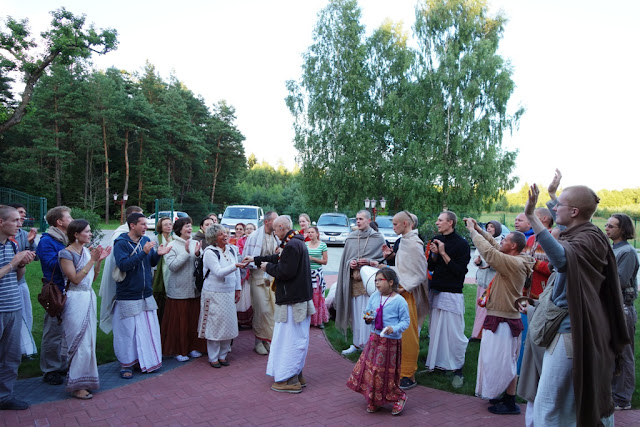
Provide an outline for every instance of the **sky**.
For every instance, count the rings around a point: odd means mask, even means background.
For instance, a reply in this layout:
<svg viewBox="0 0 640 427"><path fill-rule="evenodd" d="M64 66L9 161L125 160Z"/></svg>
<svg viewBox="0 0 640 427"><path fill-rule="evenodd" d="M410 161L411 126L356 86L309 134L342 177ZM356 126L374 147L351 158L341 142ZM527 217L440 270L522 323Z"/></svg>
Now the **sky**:
<svg viewBox="0 0 640 427"><path fill-rule="evenodd" d="M520 178L516 191L526 182L547 186L557 167L563 172L562 186L585 184L597 190L640 187L640 174L635 169L640 164L640 141L636 124L639 119L640 84L638 80L640 29L640 2L633 0L488 0L490 14L501 11L508 19L499 53L512 64L516 88L510 102L511 110L523 105L526 110L518 128L503 140L504 148L519 151L514 174ZM312 34L319 12L329 0L223 0L159 1L0 0L0 16L28 17L34 34L45 30L51 18L48 12L63 6L76 14L83 14L98 28L113 27L119 32L119 49L93 61L96 68L105 69L112 66L132 72L141 70L148 60L165 80L174 75L210 106L223 99L236 108L237 126L246 138L244 151L275 166L280 162L290 169L294 168L296 151L293 146L293 119L283 100L287 95L285 81L300 79L303 54L312 43ZM387 18L403 23L408 32L414 24L416 0L359 0L363 22L369 34Z"/></svg>

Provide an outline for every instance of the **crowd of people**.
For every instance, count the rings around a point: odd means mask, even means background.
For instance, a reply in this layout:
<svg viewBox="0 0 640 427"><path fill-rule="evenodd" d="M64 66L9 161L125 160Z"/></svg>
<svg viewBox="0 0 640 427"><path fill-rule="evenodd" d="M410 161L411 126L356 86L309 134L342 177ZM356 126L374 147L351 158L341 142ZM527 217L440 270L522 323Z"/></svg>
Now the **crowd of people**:
<svg viewBox="0 0 640 427"><path fill-rule="evenodd" d="M558 170L548 189L550 200L545 208L536 208L540 191L534 183L524 211L516 217L515 230L506 234L497 220L482 226L473 218L462 219L476 250L472 259L469 243L455 230L459 219L451 210L442 212L435 223L438 233L426 244L419 238L417 217L408 211L397 212L392 221L399 240L390 248L365 209L356 214L356 229L347 236L332 297L325 302L326 283L322 267L328 263L328 249L307 214L300 214L296 231L290 217L267 211L262 225L236 223L233 237L213 214L202 219L195 234L191 218L158 218L154 240L146 236L147 223L140 207L127 207L126 223L113 233L110 245L90 247L92 233L88 221L73 218L65 205L51 209L45 217L50 227L35 246L36 230L21 230L26 211L23 205L0 206L0 343L3 363L0 369L0 409L26 409L28 404L13 398L12 391L21 357L37 353L31 332L32 318L29 291L24 280L25 265L39 258L44 282L54 282L68 296L60 319L45 314L40 354L44 382L62 385L77 399L90 399L100 386L95 351L98 315L92 284L104 263L100 294L102 301L98 325L106 333L113 332L113 345L123 379L133 378L134 369L149 373L161 368L163 355L183 362L207 354L209 365L216 370L229 365L233 342L242 328L252 328L255 353L267 356L266 374L273 377L272 391L300 394L307 384L303 374L311 327L323 328L329 320L328 303L335 309L335 328L345 333L351 329L353 341L343 354L362 352L346 385L366 398L366 412L375 412L389 403L395 416L404 410L409 390L416 386L421 327L428 318L427 371L449 371L453 388L463 386L466 349L463 285L471 259L478 268L475 320L471 340L480 340L475 395L489 402L488 411L495 414L520 414L516 394L526 400L526 425L613 425L613 410L629 409L635 385L634 337L637 315L633 304L637 296L638 253L627 241L636 237L632 221L626 214L613 214L606 223L605 234L590 222L600 200L590 188L576 185L556 194L562 176Z"/></svg>

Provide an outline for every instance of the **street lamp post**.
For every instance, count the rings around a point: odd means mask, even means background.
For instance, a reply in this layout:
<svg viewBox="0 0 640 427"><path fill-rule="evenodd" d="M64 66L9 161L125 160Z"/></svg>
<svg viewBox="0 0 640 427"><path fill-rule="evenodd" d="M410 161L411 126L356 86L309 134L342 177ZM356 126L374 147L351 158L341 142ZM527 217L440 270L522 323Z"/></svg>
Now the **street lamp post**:
<svg viewBox="0 0 640 427"><path fill-rule="evenodd" d="M377 212L376 207L378 201L373 198L369 200L368 196L364 201L365 207L367 210L371 209L372 215L372 220L375 221ZM386 200L382 197L379 202L382 209L385 209L386 204Z"/></svg>
<svg viewBox="0 0 640 427"><path fill-rule="evenodd" d="M124 222L124 207L128 198L128 194L123 194L122 199L123 200L118 200L118 195L119 194L115 193L113 195L114 203L118 205L120 205L121 215L120 224L122 225Z"/></svg>

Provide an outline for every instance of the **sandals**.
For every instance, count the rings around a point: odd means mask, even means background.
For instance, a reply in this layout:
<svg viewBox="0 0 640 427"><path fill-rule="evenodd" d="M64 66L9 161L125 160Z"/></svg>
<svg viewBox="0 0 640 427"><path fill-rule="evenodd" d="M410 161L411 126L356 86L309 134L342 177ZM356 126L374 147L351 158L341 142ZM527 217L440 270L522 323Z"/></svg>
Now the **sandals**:
<svg viewBox="0 0 640 427"><path fill-rule="evenodd" d="M133 376L133 372L131 368L126 368L122 367L120 371L120 377L123 379L131 379Z"/></svg>
<svg viewBox="0 0 640 427"><path fill-rule="evenodd" d="M394 415L399 415L403 410L407 400L407 396L405 395L406 396L402 399L398 400L394 405L391 414Z"/></svg>
<svg viewBox="0 0 640 427"><path fill-rule="evenodd" d="M88 391L90 390L77 390L76 392L72 393L72 397L75 398L83 400L87 400L92 399L93 395ZM85 392L83 393L80 392Z"/></svg>
<svg viewBox="0 0 640 427"><path fill-rule="evenodd" d="M221 368L222 366L222 364L218 361L214 362L210 362L210 366L214 368Z"/></svg>
<svg viewBox="0 0 640 427"><path fill-rule="evenodd" d="M377 412L380 408L379 406L371 405L373 404L368 404L366 410L367 413L373 413Z"/></svg>

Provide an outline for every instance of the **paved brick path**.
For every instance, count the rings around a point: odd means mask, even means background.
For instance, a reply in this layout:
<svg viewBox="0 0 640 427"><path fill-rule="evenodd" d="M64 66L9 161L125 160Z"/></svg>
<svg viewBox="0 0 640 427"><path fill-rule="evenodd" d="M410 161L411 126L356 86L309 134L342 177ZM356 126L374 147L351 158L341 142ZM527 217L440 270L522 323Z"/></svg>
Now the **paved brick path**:
<svg viewBox="0 0 640 427"><path fill-rule="evenodd" d="M398 417L391 416L388 408L374 414L365 413L365 399L344 385L354 365L332 350L319 329L312 328L309 354L304 373L309 386L297 396L270 391L271 380L265 373L267 358L252 352L253 336L251 331L241 331L229 356L231 366L218 369L211 368L204 357L164 373L156 374L133 384L121 379L122 387L96 392L92 400L84 401L69 398L61 401L36 404L26 411L0 411L0 424L11 426L35 425L40 426L97 426L126 425L130 426L201 425L259 425L266 426L289 425L365 425L388 424L444 426L523 426L524 416L494 416L487 412L487 404L477 398L452 394L419 386L408 391L409 399L404 412ZM616 415L617 426L640 425L640 411L625 411ZM34 387L32 393L48 393L51 386L41 383L41 387Z"/></svg>

